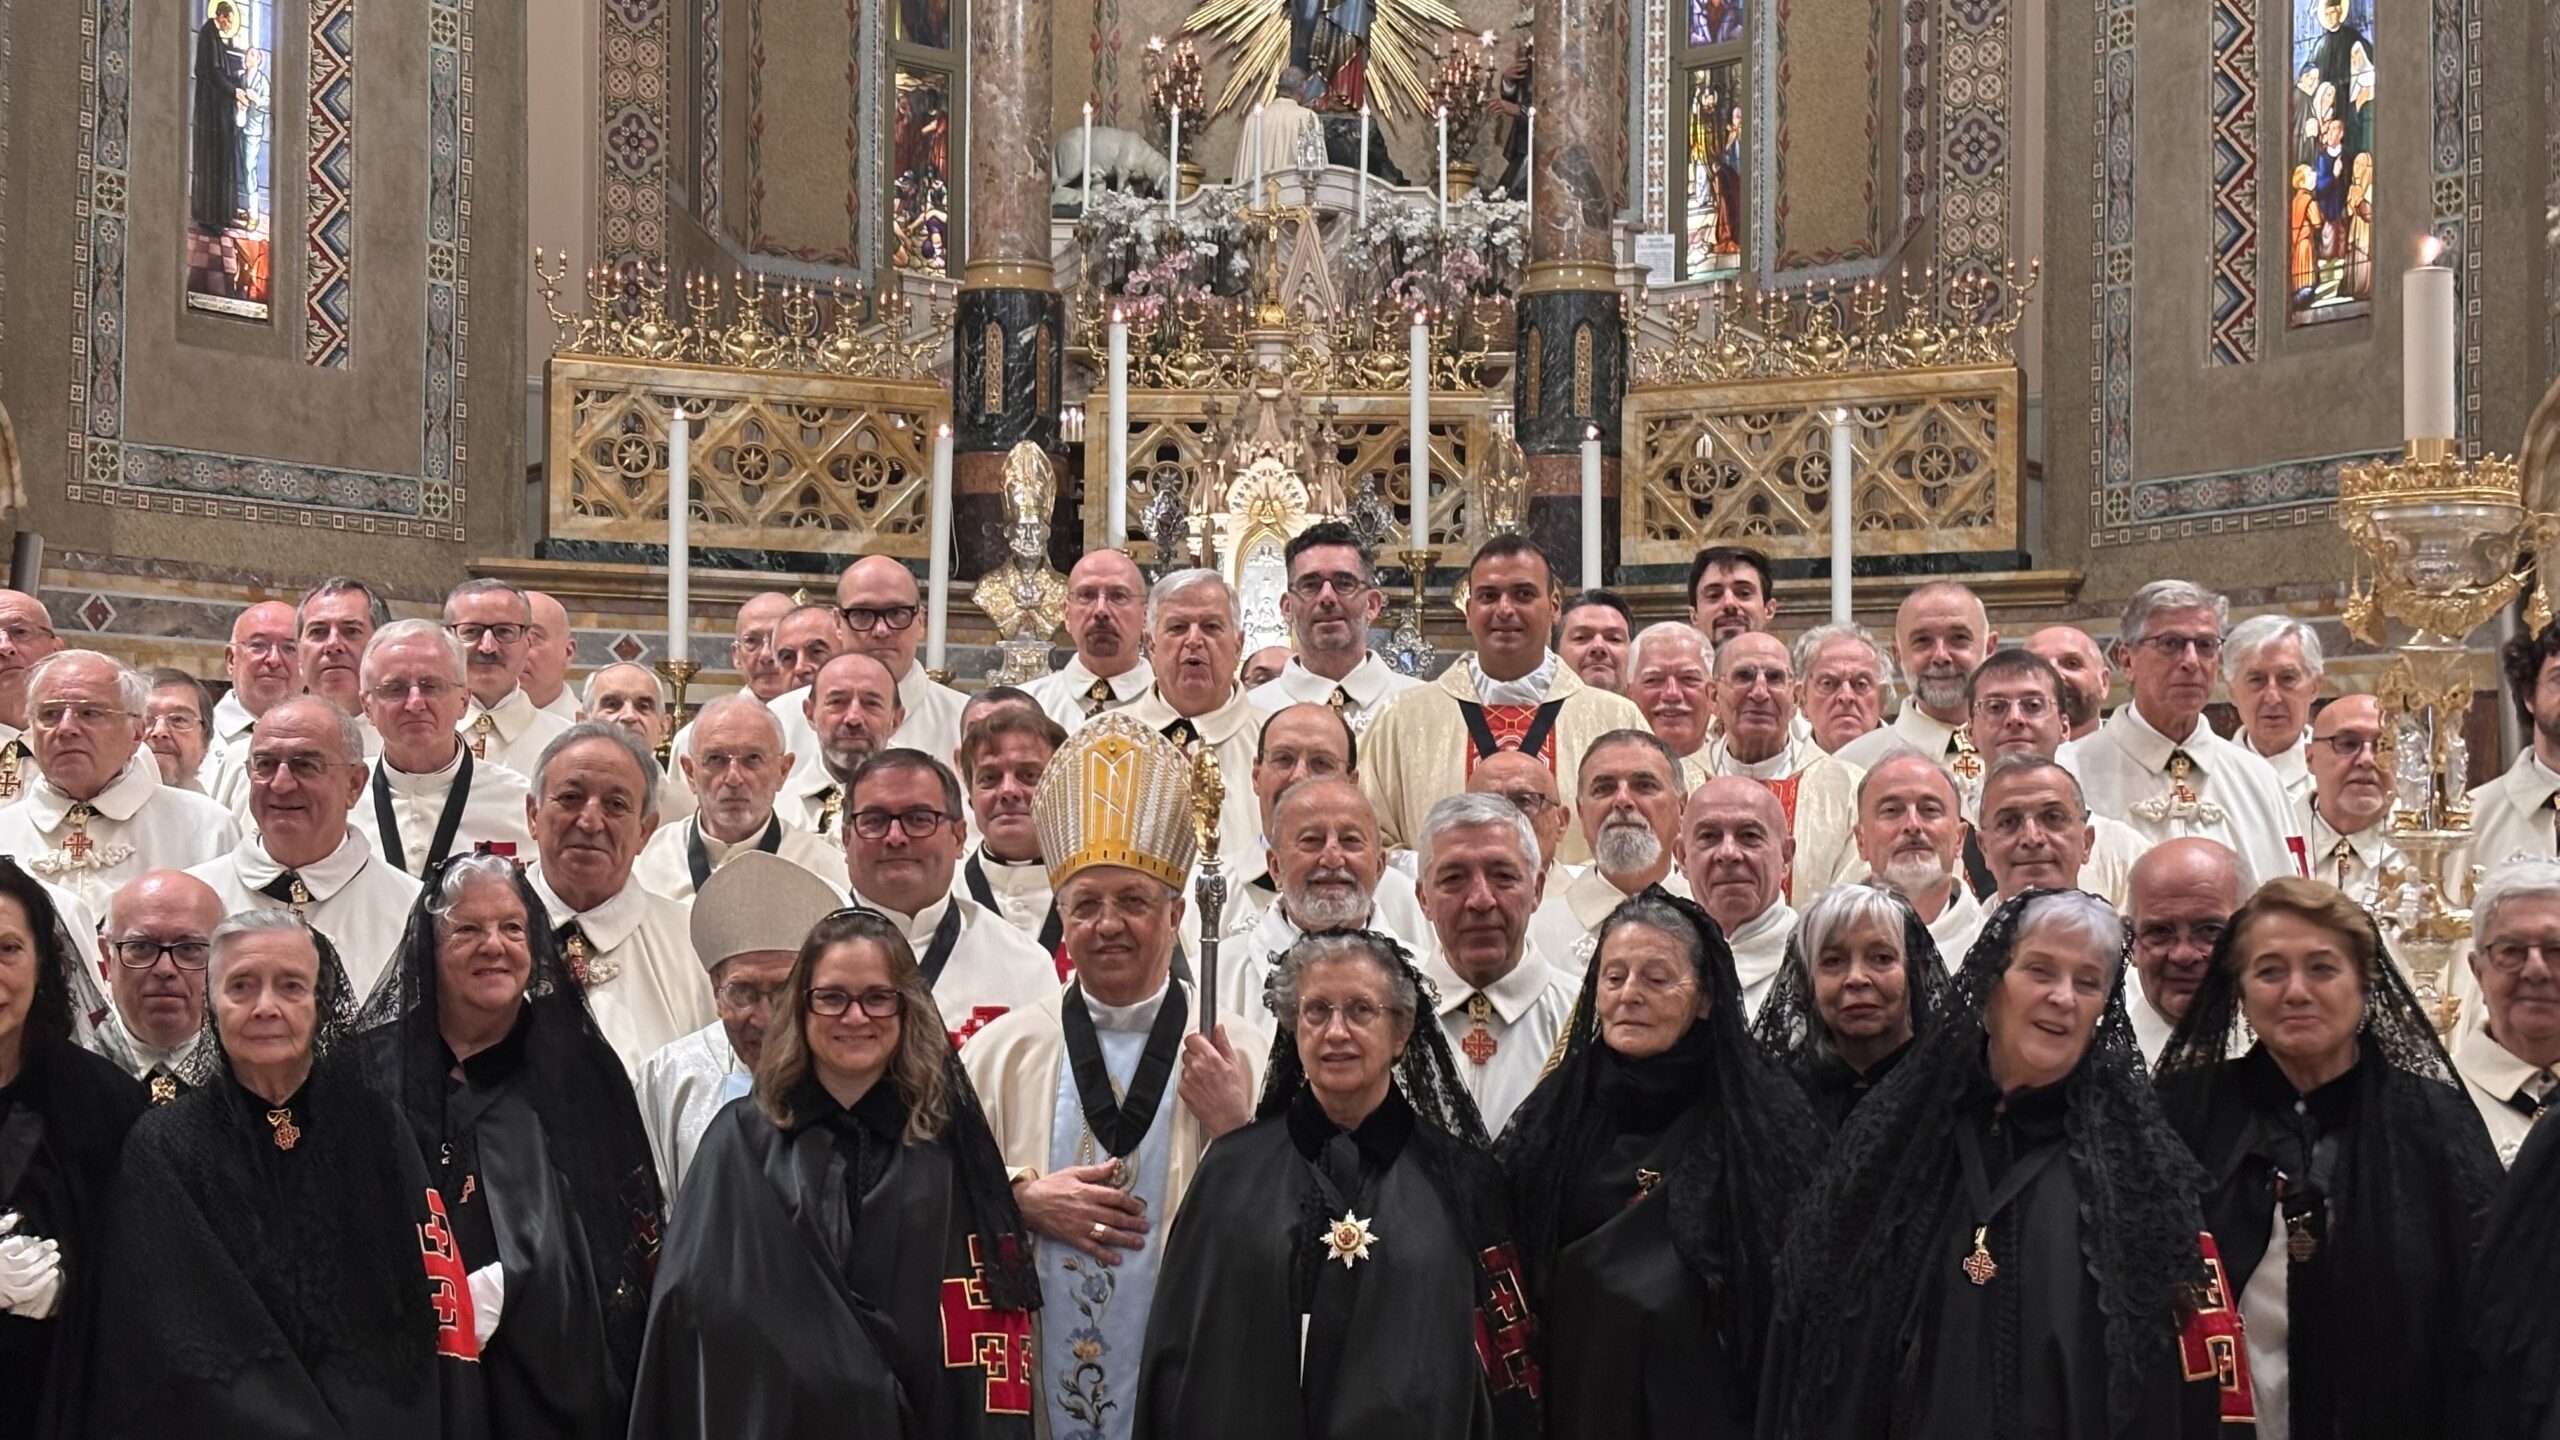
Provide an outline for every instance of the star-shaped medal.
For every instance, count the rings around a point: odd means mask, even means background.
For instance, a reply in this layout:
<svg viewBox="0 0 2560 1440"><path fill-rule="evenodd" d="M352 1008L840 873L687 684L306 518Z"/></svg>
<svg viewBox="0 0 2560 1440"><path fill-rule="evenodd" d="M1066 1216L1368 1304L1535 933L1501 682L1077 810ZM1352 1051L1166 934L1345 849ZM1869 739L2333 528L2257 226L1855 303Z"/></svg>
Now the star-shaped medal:
<svg viewBox="0 0 2560 1440"><path fill-rule="evenodd" d="M1339 1260L1348 1271L1357 1261L1370 1258L1370 1246L1381 1238L1370 1228L1367 1220L1346 1211L1345 1217L1331 1223L1321 1243L1327 1247L1327 1260Z"/></svg>

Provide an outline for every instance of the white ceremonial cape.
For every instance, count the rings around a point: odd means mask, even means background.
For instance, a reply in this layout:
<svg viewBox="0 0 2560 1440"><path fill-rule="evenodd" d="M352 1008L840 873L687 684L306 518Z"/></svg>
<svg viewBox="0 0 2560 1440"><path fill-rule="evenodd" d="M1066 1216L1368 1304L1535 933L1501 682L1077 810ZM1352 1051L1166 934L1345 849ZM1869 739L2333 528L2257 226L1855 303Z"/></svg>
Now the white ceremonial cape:
<svg viewBox="0 0 2560 1440"><path fill-rule="evenodd" d="M2087 739L2064 743L2055 758L2078 778L2091 811L2122 821L2150 843L2194 835L2220 840L2239 854L2253 889L2258 882L2299 872L2293 843L2299 839L2284 789L2268 762L2216 734L2200 715L2184 742L2172 742L2140 717L2136 705L2122 705ZM2167 768L2173 752L2183 749L2194 766L2185 783L2197 798L2191 803L2174 802Z"/></svg>
<svg viewBox="0 0 2560 1440"><path fill-rule="evenodd" d="M1943 770L1958 750L1954 737L1959 726L1933 718L1922 708L1916 696L1905 696L1894 720L1844 744L1832 756L1866 771L1898 748L1906 747L1938 762Z"/></svg>
<svg viewBox="0 0 2560 1440"><path fill-rule="evenodd" d="M595 909L577 913L549 887L537 862L528 873L555 932L575 920L591 945L590 974L612 973L611 979L590 979L585 995L600 1030L629 1071L675 1039L715 1020L709 981L691 946L689 910L681 903L657 897L631 882Z"/></svg>
<svg viewBox="0 0 2560 1440"><path fill-rule="evenodd" d="M2307 801L2313 786L2313 779L2307 761L2310 732L2307 727L2290 746L2275 754L2261 756L2275 772L2290 801ZM2244 729L2235 743L2253 754L2258 754Z"/></svg>
<svg viewBox="0 0 2560 1440"><path fill-rule="evenodd" d="M1928 927L1947 974L1951 977L1961 968L1989 914L1959 874L1952 887L1952 897Z"/></svg>
<svg viewBox="0 0 2560 1440"><path fill-rule="evenodd" d="M185 869L219 859L238 843L241 831L230 813L203 795L162 785L153 752L138 746L134 755L89 805L96 813L78 828L67 817L77 802L27 767L19 802L0 811L0 852L13 856L35 876L74 894L91 915L103 919L110 896L126 882L153 869ZM75 830L86 839L71 844Z"/></svg>
<svg viewBox="0 0 2560 1440"><path fill-rule="evenodd" d="M787 824L775 814L756 840L729 844L704 835L700 841L714 873L736 855L762 847L770 837L774 853L828 882L841 895L846 889L845 855L840 848ZM696 892L688 851L699 831L699 815L681 822L661 824L653 833L633 865L632 882L669 900L689 902Z"/></svg>
<svg viewBox="0 0 2560 1440"><path fill-rule="evenodd" d="M2535 1123L2555 1123L2547 1118L2536 1122L2537 1109L2528 1086L2543 1074L2508 1050L2492 1036L2485 1023L2460 1036L2451 1055L2467 1091L2487 1129L2503 1165L2510 1167ZM2560 1091L2547 1096L2551 1104L2560 1105Z"/></svg>
<svg viewBox="0 0 2560 1440"><path fill-rule="evenodd" d="M580 712L578 698L571 686L565 684L550 702L536 705L538 710L568 724L578 723Z"/></svg>
<svg viewBox="0 0 2560 1440"><path fill-rule="evenodd" d="M1598 929L1607 916L1630 897L1592 865L1566 876L1560 871L1551 872L1543 899L1531 916L1527 930L1528 948L1579 982L1593 953ZM1660 882L1668 892L1684 897L1691 895L1684 873L1675 865Z"/></svg>
<svg viewBox="0 0 2560 1440"><path fill-rule="evenodd" d="M569 728L569 724L537 708L520 685L509 692L495 708L484 708L475 697L456 729L465 744L473 747L475 757L500 764L530 778L534 775L540 755L550 743Z"/></svg>
<svg viewBox="0 0 2560 1440"><path fill-rule="evenodd" d="M1276 711L1294 704L1330 704L1338 687L1346 699L1339 710L1356 735L1365 733L1389 698L1427 682L1394 669L1373 649L1339 682L1324 677L1307 668L1299 656L1293 655L1281 674L1251 691L1253 700L1267 710Z"/></svg>
<svg viewBox="0 0 2560 1440"><path fill-rule="evenodd" d="M397 950L421 886L418 880L393 868L376 854L370 842L350 827L337 848L321 861L297 871L313 901L296 908L261 891L284 874L255 835L242 839L229 855L191 868L189 873L206 882L221 897L226 915L252 909L298 908L304 919L333 943L355 996L369 998Z"/></svg>
<svg viewBox="0 0 2560 1440"><path fill-rule="evenodd" d="M1727 939L1734 953L1743 998L1746 1026L1754 1021L1774 985L1796 926L1797 912L1781 899L1735 930Z"/></svg>
<svg viewBox="0 0 2560 1440"><path fill-rule="evenodd" d="M1222 941L1218 966L1220 1007L1260 1018L1257 1026L1266 1037L1274 1033L1274 1022L1263 1003L1265 987L1280 959L1306 933L1286 915L1284 904L1276 902L1261 908L1253 928L1242 937ZM1437 933L1425 920L1416 931L1403 929L1375 901L1363 928L1378 929L1400 942L1420 965L1437 958Z"/></svg>
<svg viewBox="0 0 2560 1440"><path fill-rule="evenodd" d="M2373 905L2378 871L2399 858L2399 850L2388 840L2389 812L2361 832L2342 836L2318 813L2313 792L2305 789L2294 802L2297 830L2304 842L2309 876L2335 886L2361 905Z"/></svg>
<svg viewBox="0 0 2560 1440"><path fill-rule="evenodd" d="M748 1095L753 1077L740 1062L722 1023L716 1020L652 1053L641 1065L634 1090L670 1210L680 1199L680 1183L713 1117L731 1100Z"/></svg>
<svg viewBox="0 0 2560 1440"><path fill-rule="evenodd" d="M1038 701L1047 713L1072 735L1091 717L1087 708L1098 704L1091 697L1091 688L1099 679L1106 687L1111 698L1099 703L1093 714L1104 713L1124 707L1150 691L1155 681L1151 663L1142 657L1131 668L1106 679L1097 676L1084 663L1080 655L1072 655L1059 670L1033 680L1021 687Z"/></svg>
<svg viewBox="0 0 2560 1440"><path fill-rule="evenodd" d="M1054 960L1040 950L1035 941L961 891L956 873L952 893L911 916L852 892L854 902L880 910L906 936L920 964L926 960L937 929L948 909L957 909L961 919L957 940L932 990L944 1024L956 1043L965 1043L1000 1016L1053 996L1061 989Z"/></svg>
<svg viewBox="0 0 2560 1440"><path fill-rule="evenodd" d="M2518 852L2549 856L2560 852L2560 813L2553 810L2552 797L2560 791L2560 776L2543 765L2534 747L2528 743L2507 770L2469 791L2474 836L2467 862L2491 871Z"/></svg>
<svg viewBox="0 0 2560 1440"><path fill-rule="evenodd" d="M448 804L464 752L458 745L453 759L441 770L425 775L410 775L379 756L369 763L367 781L350 814L350 825L387 857L388 849L382 844L375 788L377 782L386 788L402 853L399 868L412 875L420 873ZM525 809L531 786L526 776L495 762L474 760L470 789L448 853L460 856L485 843L511 858L529 860L535 852Z"/></svg>
<svg viewBox="0 0 2560 1440"><path fill-rule="evenodd" d="M216 704L208 723L209 746L205 765L199 770L204 794L246 822L249 783L246 769L252 734L257 717L250 714L240 702L236 690L226 692Z"/></svg>
<svg viewBox="0 0 2560 1440"><path fill-rule="evenodd" d="M897 687L905 715L901 726L882 744L882 748L910 748L922 751L947 767L953 767L961 735L960 718L968 698L964 693L930 679L920 660L911 664Z"/></svg>

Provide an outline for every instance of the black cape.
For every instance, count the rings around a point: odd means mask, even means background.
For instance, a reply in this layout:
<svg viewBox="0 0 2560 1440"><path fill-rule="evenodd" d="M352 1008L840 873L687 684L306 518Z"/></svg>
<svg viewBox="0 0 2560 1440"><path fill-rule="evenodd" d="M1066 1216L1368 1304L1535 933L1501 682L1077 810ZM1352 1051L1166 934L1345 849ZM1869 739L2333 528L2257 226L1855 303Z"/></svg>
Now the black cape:
<svg viewBox="0 0 2560 1440"><path fill-rule="evenodd" d="M1531 1388L1513 1381L1511 1366L1525 1344L1525 1300L1509 1315L1485 1313L1488 1271L1496 1293L1521 1294L1514 1246L1479 1255L1431 1174L1446 1173L1483 1196L1500 1195L1503 1180L1490 1159L1419 1121L1401 1093L1391 1088L1386 1102L1355 1133L1360 1181L1348 1204L1374 1235L1368 1258L1347 1267L1327 1257L1319 1214L1328 1210L1312 1159L1338 1131L1303 1090L1286 1110L1224 1137L1209 1149L1170 1232L1144 1344L1134 1434L1145 1440L1527 1440L1540 1432Z"/></svg>
<svg viewBox="0 0 2560 1440"><path fill-rule="evenodd" d="M2519 1153L2496 1206L2470 1282L2468 1365L2458 1392L2464 1412L2457 1432L2473 1440L2560 1440L2560 1308L2551 1298L2560 1291L2560 1199L2560 1123L2537 1124Z"/></svg>
<svg viewBox="0 0 2560 1440"><path fill-rule="evenodd" d="M905 1106L884 1082L846 1111L819 1092L796 1099L793 1114L820 1117L780 1129L747 1097L731 1102L712 1121L686 1177L689 1186L662 1253L635 1399L630 1440L834 1440L838 1437L1030 1437L1034 1429L1028 1312L988 1307L969 1205L948 1143L904 1144Z"/></svg>
<svg viewBox="0 0 2560 1440"><path fill-rule="evenodd" d="M124 1139L147 1106L140 1085L114 1064L62 1042L32 1043L18 1078L0 1091L0 1213L19 1212L23 1234L54 1239L62 1251L64 1283L54 1314L44 1322L0 1314L0 1435L37 1440L82 1436L90 1391L100 1367L92 1354L107 1238L106 1214Z"/></svg>

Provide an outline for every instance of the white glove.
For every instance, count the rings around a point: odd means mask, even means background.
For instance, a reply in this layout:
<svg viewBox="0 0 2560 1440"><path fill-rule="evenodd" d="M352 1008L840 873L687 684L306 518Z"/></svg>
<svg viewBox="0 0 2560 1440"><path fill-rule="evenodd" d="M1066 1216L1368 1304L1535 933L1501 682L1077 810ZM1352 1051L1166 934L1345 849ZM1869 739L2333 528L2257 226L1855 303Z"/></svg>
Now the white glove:
<svg viewBox="0 0 2560 1440"><path fill-rule="evenodd" d="M475 1331L478 1344L485 1347L498 1326L503 1306L505 1286L502 1267L494 1262L468 1274L467 1281L474 1307Z"/></svg>
<svg viewBox="0 0 2560 1440"><path fill-rule="evenodd" d="M16 1233L21 1217L14 1212L0 1217L0 1313L15 1314L31 1320L49 1320L58 1304L62 1280L58 1242Z"/></svg>

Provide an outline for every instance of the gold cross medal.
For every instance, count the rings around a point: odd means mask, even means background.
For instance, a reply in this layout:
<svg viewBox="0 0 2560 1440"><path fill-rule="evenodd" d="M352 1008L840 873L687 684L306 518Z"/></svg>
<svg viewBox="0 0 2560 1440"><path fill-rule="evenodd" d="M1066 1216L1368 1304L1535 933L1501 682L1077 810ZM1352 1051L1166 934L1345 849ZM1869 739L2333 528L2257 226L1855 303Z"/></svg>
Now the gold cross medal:
<svg viewBox="0 0 2560 1440"><path fill-rule="evenodd" d="M1478 1066L1486 1065L1499 1050L1500 1040L1490 1032L1487 1023L1493 1011L1488 998L1479 993L1468 999L1465 1010L1473 1026L1461 1039L1460 1048L1470 1062Z"/></svg>
<svg viewBox="0 0 2560 1440"><path fill-rule="evenodd" d="M1997 1263L1987 1249L1987 1227L1977 1227L1974 1233L1973 1250L1961 1263L1965 1275L1975 1286L1986 1286L1998 1273Z"/></svg>
<svg viewBox="0 0 2560 1440"><path fill-rule="evenodd" d="M267 1112L266 1118L273 1131L273 1142L280 1151L292 1151L302 1135L289 1109L280 1108Z"/></svg>
<svg viewBox="0 0 2560 1440"><path fill-rule="evenodd" d="M1369 1222L1347 1211L1345 1216L1331 1224L1321 1242L1326 1246L1328 1260L1339 1260L1347 1271L1358 1261L1371 1258L1370 1248L1381 1237L1369 1228Z"/></svg>

